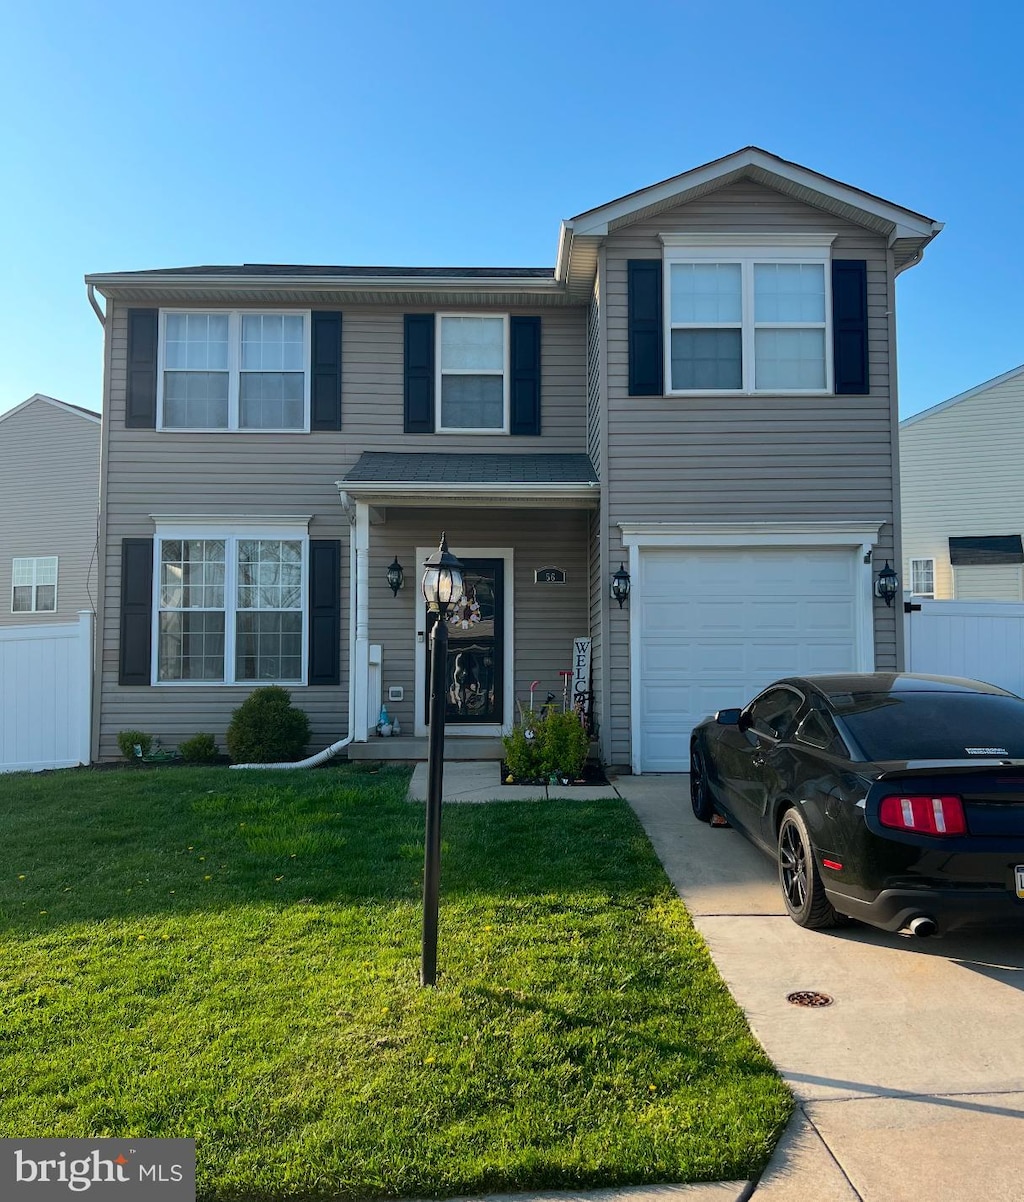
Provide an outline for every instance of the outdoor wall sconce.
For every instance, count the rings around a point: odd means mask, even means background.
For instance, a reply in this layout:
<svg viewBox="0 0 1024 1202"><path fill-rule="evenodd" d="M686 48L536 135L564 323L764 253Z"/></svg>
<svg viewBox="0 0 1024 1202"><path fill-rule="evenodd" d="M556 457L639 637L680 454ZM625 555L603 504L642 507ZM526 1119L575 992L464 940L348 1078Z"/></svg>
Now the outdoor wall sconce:
<svg viewBox="0 0 1024 1202"><path fill-rule="evenodd" d="M883 569L879 572L875 582L875 594L884 601L887 607L891 606L899 588L899 580L894 570L886 559Z"/></svg>
<svg viewBox="0 0 1024 1202"><path fill-rule="evenodd" d="M613 575L611 581L611 597L618 602L619 608L622 608L630 593L630 575L621 561L620 567Z"/></svg>
<svg viewBox="0 0 1024 1202"><path fill-rule="evenodd" d="M388 584L392 590L394 596L397 596L397 592L404 586L404 571L396 556L392 564L388 567L386 575Z"/></svg>

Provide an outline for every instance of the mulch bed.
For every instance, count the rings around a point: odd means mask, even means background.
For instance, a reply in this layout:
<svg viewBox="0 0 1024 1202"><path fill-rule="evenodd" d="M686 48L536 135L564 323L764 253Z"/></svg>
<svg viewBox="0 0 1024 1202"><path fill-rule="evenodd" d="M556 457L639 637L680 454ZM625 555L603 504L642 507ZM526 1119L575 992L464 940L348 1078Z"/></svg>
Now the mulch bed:
<svg viewBox="0 0 1024 1202"><path fill-rule="evenodd" d="M570 779L562 778L546 780L540 777L522 778L515 778L510 782L508 778L510 774L506 763L501 761L501 781L503 785L520 785L537 786L550 785L587 787L606 786L610 783L600 764L595 761L588 761L579 775L575 778Z"/></svg>

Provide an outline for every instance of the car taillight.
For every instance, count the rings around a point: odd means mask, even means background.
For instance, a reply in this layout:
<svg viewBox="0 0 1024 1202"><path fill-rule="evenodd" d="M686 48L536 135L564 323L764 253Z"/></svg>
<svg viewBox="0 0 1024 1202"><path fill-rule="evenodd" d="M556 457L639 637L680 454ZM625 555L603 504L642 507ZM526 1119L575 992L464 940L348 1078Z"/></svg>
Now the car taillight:
<svg viewBox="0 0 1024 1202"><path fill-rule="evenodd" d="M934 835L958 835L966 832L966 823L962 801L959 796L888 796L882 799L879 811L880 825L894 829Z"/></svg>

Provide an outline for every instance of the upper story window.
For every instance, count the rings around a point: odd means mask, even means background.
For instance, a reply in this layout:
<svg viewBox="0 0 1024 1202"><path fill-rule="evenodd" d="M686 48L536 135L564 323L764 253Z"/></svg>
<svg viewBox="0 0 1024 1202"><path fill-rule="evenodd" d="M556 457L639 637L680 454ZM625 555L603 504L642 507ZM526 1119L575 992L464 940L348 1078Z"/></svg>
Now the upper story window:
<svg viewBox="0 0 1024 1202"><path fill-rule="evenodd" d="M439 314L437 322L437 374L436 395L439 401L435 427L439 432L507 433L509 429L509 324L507 316L486 316L451 314Z"/></svg>
<svg viewBox="0 0 1024 1202"><path fill-rule="evenodd" d="M934 558L915 558L910 560L911 576L911 591L913 595L929 598L934 598Z"/></svg>
<svg viewBox="0 0 1024 1202"><path fill-rule="evenodd" d="M310 387L310 317L308 312L224 311L211 312L162 310L158 376L158 427L163 429L212 430L308 431L309 427Z"/></svg>
<svg viewBox="0 0 1024 1202"><path fill-rule="evenodd" d="M664 310L666 316L665 373L669 393L823 393L832 388L831 307L829 261L831 240L797 238L781 246L711 245L699 237L665 235Z"/></svg>
<svg viewBox="0 0 1024 1202"><path fill-rule="evenodd" d="M12 600L11 609L13 613L55 612L58 564L58 557L22 557L12 559Z"/></svg>

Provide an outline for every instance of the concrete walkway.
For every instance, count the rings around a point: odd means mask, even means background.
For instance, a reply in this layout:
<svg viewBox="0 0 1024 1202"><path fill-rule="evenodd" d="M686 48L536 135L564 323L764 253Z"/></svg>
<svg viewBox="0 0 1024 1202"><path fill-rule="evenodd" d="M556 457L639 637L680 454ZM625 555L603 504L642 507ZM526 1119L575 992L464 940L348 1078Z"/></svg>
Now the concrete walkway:
<svg viewBox="0 0 1024 1202"><path fill-rule="evenodd" d="M445 761L443 776L443 803L480 803L496 801L532 801L545 799L545 788L541 786L511 786L502 784L499 761ZM609 785L596 788L549 786L546 795L551 799L596 800L620 796L615 787ZM418 762L411 778L408 797L409 801L425 801L427 789L427 763Z"/></svg>
<svg viewBox="0 0 1024 1202"><path fill-rule="evenodd" d="M606 791L558 790L569 797L624 796L635 810L752 1029L794 1092L799 1106L760 1183L735 1182L532 1195L530 1199L572 1202L598 1198L612 1202L852 1202L1018 1202L1024 1188L1024 936L958 936L929 942L857 926L834 933L804 932L785 915L772 863L732 829L713 829L692 818L686 776L621 777ZM542 797L543 792L500 785L497 765L454 762L445 766L445 800L468 802ZM835 999L827 1008L805 1009L787 1003L787 994L797 990L819 990ZM409 799L425 797L425 764L414 773Z"/></svg>

